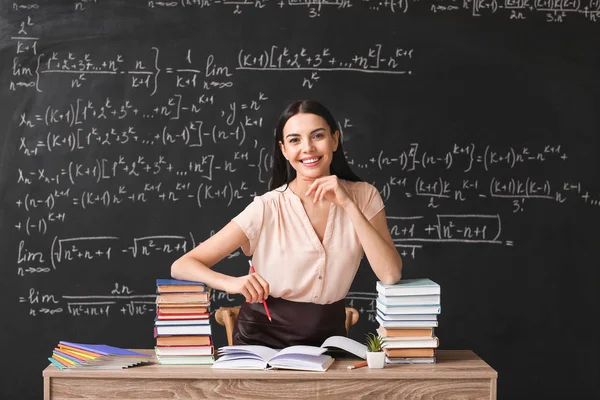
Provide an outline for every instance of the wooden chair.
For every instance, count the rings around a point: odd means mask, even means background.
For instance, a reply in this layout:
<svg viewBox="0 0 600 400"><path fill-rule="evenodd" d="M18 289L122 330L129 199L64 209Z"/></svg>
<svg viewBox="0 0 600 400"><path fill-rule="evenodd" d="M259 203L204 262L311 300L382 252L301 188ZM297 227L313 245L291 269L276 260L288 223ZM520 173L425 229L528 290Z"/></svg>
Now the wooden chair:
<svg viewBox="0 0 600 400"><path fill-rule="evenodd" d="M240 307L222 307L215 312L215 319L220 325L225 326L227 335L228 345L232 345L233 341L232 338L232 334L236 320L240 310ZM355 308L349 307L345 307L346 315L345 325L346 329L346 334L348 334L350 327L358 322L359 316L358 312Z"/></svg>

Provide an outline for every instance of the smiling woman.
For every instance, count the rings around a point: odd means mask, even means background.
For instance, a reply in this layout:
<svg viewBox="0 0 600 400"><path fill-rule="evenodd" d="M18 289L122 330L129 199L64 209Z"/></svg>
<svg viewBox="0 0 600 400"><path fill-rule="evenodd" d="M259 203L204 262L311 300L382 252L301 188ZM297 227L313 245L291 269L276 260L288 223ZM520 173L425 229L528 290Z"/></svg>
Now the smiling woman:
<svg viewBox="0 0 600 400"><path fill-rule="evenodd" d="M320 163L319 171L309 173L314 177L319 172L326 176L331 174L348 181L360 181L359 177L351 170L345 158L343 147L339 132L334 118L327 108L315 101L298 101L289 105L282 114L276 127L274 150L273 178L268 189L272 190L284 184L288 184L296 177L298 166L295 159L289 160L294 153L302 152L302 145L307 146L308 152L302 156L309 159L311 155L327 158ZM310 154L311 144L315 146L314 153ZM303 129L308 131L302 133ZM304 164L302 166L313 166Z"/></svg>
<svg viewBox="0 0 600 400"><path fill-rule="evenodd" d="M383 201L376 188L358 178L351 170L345 158L339 130L331 113L320 103L313 101L297 101L288 106L281 116L276 127L273 174L268 192L258 197L219 232L177 260L172 266L173 278L201 281L211 287L234 294L241 293L246 299L240 310L233 333L233 344L259 344L277 348L298 344L319 345L330 336L345 335L345 299L364 253L377 277L385 283L396 283L401 277L402 261L395 247L387 225ZM233 278L210 269L239 246L251 258L256 272ZM272 321L265 314L262 299L267 299Z"/></svg>
<svg viewBox="0 0 600 400"><path fill-rule="evenodd" d="M308 179L313 179L330 174L330 167L333 155L338 146L339 140L339 131L330 132L324 119L318 115L305 113L295 115L288 120L284 128L283 137L283 142L278 142L283 155L296 172L298 178L305 180Z"/></svg>

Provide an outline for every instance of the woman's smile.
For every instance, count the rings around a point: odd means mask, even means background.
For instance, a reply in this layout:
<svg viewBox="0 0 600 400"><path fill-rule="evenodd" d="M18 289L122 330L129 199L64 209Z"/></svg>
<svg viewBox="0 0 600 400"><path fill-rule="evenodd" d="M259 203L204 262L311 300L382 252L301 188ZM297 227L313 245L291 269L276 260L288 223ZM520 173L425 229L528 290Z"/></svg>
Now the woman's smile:
<svg viewBox="0 0 600 400"><path fill-rule="evenodd" d="M313 157L309 157L301 159L300 161L305 167L309 167L309 168L317 166L322 158L321 156L311 156Z"/></svg>

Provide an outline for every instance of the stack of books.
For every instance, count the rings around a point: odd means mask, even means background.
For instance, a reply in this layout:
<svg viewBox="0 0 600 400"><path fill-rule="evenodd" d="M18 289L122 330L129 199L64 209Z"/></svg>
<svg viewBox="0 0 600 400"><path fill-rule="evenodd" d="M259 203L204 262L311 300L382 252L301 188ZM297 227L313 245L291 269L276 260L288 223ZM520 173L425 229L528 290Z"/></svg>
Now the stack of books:
<svg viewBox="0 0 600 400"><path fill-rule="evenodd" d="M430 364L436 362L435 352L440 340L435 335L434 328L438 326L437 316L441 313L441 304L440 300L441 290L439 285L428 278L423 279L406 279L391 285L386 285L379 281L375 284L378 295L376 302L376 320L380 325L377 331L385 341L383 348L386 354L386 362L390 364Z"/></svg>
<svg viewBox="0 0 600 400"><path fill-rule="evenodd" d="M155 352L158 364L212 364L214 360L214 351L211 327L209 317L210 291L205 284L198 282L169 279L157 279L156 314L154 328L154 336L156 340Z"/></svg>
<svg viewBox="0 0 600 400"><path fill-rule="evenodd" d="M53 351L52 357L48 358L50 362L60 369L123 369L138 365L144 364L149 362L151 358L150 354L145 354L129 350L102 344L84 344L62 341L61 340Z"/></svg>

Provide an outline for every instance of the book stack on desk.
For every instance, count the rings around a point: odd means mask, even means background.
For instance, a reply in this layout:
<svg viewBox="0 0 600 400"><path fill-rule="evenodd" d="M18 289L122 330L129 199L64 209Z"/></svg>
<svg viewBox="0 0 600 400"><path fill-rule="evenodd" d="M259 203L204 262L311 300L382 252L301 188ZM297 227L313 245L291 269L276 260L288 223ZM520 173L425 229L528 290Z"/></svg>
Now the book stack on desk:
<svg viewBox="0 0 600 400"><path fill-rule="evenodd" d="M212 333L209 316L210 290L207 286L200 282L187 281L170 279L157 279L157 296L156 300L157 308L154 327L154 336L156 340L155 352L158 364L212 364L214 360L214 350L212 338Z"/></svg>
<svg viewBox="0 0 600 400"><path fill-rule="evenodd" d="M53 351L52 357L47 358L50 361L61 370L66 369L122 369L146 363L151 359L149 355L129 350L102 344L83 344L64 341L60 341L58 345Z"/></svg>
<svg viewBox="0 0 600 400"><path fill-rule="evenodd" d="M441 313L440 285L424 277L423 279L408 279L402 280L395 284L387 285L378 280L376 287L378 295L376 301L376 319L380 325L376 332L385 340L384 349L386 356L386 362L390 364L423 364L436 362L435 352L440 340L435 335L434 328L438 326L437 316Z"/></svg>

